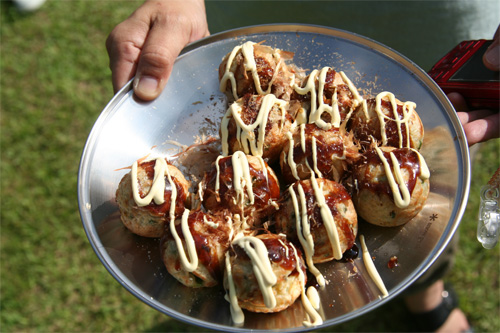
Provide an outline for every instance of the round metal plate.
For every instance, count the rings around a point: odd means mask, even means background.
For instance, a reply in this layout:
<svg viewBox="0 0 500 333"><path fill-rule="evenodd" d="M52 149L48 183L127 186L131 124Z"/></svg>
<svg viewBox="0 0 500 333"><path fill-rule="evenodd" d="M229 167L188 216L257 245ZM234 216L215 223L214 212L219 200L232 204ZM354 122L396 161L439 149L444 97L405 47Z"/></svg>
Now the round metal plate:
<svg viewBox="0 0 500 333"><path fill-rule="evenodd" d="M151 102L142 102L133 97L130 82L105 107L91 131L82 156L78 182L79 207L84 227L93 248L108 271L127 289L145 303L168 315L191 324L222 331L264 330L302 331L305 317L300 300L280 314L247 314L244 327L233 327L228 304L221 288L195 289L184 287L168 274L160 258L157 240L142 238L131 234L121 223L114 195L119 181L128 170L123 169L139 158L149 154L159 156L172 155L178 148L172 141L189 146L197 138L210 135L218 136L218 124L227 107L225 97L218 89L218 67L223 57L236 46L246 41L263 42L267 45L294 52L294 63L308 71L326 66L344 71L363 94L374 94L391 90L399 100L414 101L426 131L423 152L431 172L431 192L423 211L404 227L383 228L360 223L359 233L364 235L376 266L390 294L388 298L379 298L379 291L367 273L360 257L351 263L335 262L318 265L330 284L321 292L323 327L346 321L374 309L401 292L419 277L436 259L451 239L463 214L468 196L470 177L469 153L463 130L452 106L437 85L417 66L396 52L374 41L349 32L316 26L292 25L267 25L234 30L214 35L186 47L177 59L167 86L159 98ZM391 270L386 265L392 256L398 256L399 266Z"/></svg>

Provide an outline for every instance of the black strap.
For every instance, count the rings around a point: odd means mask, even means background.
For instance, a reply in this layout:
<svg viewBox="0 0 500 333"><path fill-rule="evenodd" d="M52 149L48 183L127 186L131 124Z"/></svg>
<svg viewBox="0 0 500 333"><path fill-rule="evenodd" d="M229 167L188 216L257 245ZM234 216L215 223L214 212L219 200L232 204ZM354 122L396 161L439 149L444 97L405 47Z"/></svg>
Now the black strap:
<svg viewBox="0 0 500 333"><path fill-rule="evenodd" d="M445 323L453 309L455 309L458 305L458 301L457 296L453 289L447 288L442 294L442 301L437 307L430 311L422 313L414 314L414 318L420 330L426 332L434 332Z"/></svg>

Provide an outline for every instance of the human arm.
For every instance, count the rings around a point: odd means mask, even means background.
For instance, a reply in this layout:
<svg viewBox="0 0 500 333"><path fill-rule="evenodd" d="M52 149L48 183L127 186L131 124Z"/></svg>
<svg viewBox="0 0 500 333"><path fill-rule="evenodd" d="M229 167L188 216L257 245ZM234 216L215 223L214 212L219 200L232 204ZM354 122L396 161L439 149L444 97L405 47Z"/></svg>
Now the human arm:
<svg viewBox="0 0 500 333"><path fill-rule="evenodd" d="M153 100L159 95L165 86L172 70L175 59L187 44L209 35L204 0L149 0L142 5L128 18L116 26L107 38L106 45L110 61L110 68L112 72L112 82L115 93L125 85L135 75L133 86L136 96L144 100Z"/></svg>

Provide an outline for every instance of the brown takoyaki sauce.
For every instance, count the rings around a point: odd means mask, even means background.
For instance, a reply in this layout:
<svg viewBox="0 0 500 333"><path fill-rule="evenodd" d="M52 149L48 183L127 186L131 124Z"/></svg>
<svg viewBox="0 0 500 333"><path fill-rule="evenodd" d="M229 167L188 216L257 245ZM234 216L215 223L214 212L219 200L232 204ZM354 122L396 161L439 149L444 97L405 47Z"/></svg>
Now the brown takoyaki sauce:
<svg viewBox="0 0 500 333"><path fill-rule="evenodd" d="M274 74L274 69L265 58L256 56L254 50L254 54L258 75L259 75L260 83L262 90L267 91L267 90L272 79ZM251 93L255 93L255 89L254 91Z"/></svg>
<svg viewBox="0 0 500 333"><path fill-rule="evenodd" d="M346 202L352 198L342 185L332 182L332 186L335 186L335 190L325 194L324 196L327 205L330 209L336 225L342 230L347 242L350 244L354 244L356 235L352 232L349 221L343 217L337 209L337 205L342 202ZM309 221L312 229L319 228L325 224L321 215L321 210L319 206L316 202L315 192L310 182L306 181L300 181L293 186L296 191L299 184L304 188L307 211L307 216L310 217Z"/></svg>
<svg viewBox="0 0 500 333"><path fill-rule="evenodd" d="M219 163L219 175L216 169L213 169L205 175L205 182L207 185L205 190L204 201L210 191L214 194L216 179L218 174L220 186L218 196L222 208L227 207L226 203L232 202L236 196L235 190L233 188L233 169L231 157L220 158ZM252 188L255 202L253 206L257 209L260 209L268 206L270 201L279 197L280 193L279 184L269 174L267 180L263 171L257 170L250 165L250 174L252 178Z"/></svg>
<svg viewBox="0 0 500 333"><path fill-rule="evenodd" d="M262 103L263 95L258 95L244 94L242 102L242 109L240 115L241 119L246 125L250 125L255 123L259 115ZM265 132L270 131L274 123L268 120L265 125ZM293 120L289 113L285 112L283 120L287 120L292 122ZM257 127L254 131L257 138L259 129ZM275 105L273 108L277 107Z"/></svg>
<svg viewBox="0 0 500 333"><path fill-rule="evenodd" d="M293 247L286 241L280 241L279 237L269 237L265 236L259 238L264 244L266 246L268 253L268 257L270 261L280 265L284 269L288 271L293 271L292 275L298 274L297 268L297 264ZM239 246L232 246L237 256L250 260L250 259L243 248ZM296 249L298 257L301 259L302 255L299 249ZM306 271L303 266L302 268L304 275Z"/></svg>
<svg viewBox="0 0 500 333"><path fill-rule="evenodd" d="M199 262L206 267L212 277L218 278L222 278L222 269L223 265L220 263L215 250L211 249L211 244L218 243L225 247L229 247L229 234L226 228L211 228L210 233L202 233L207 229L205 218L210 222L217 223L209 214L206 214L201 211L193 211L189 214L188 221L189 229L195 244ZM183 240L185 239L181 223L177 223L175 227L178 235ZM174 239L170 232L165 233L165 237ZM180 260L178 264L180 270Z"/></svg>
<svg viewBox="0 0 500 333"><path fill-rule="evenodd" d="M386 178L374 173L373 168L379 166L383 173L384 171L383 163L375 150L370 150L364 154L362 158L355 165L356 169L366 165L364 173L361 177L358 177L358 189L366 188L372 190L373 192L384 193L392 198L392 191L388 182L386 181L378 181L379 176L383 180ZM405 184L411 195L421 171L420 161L417 153L411 149L407 148L399 148L391 151L395 156L399 162L402 173L405 169L408 173L408 177L405 181ZM394 167L390 155L388 151L383 151L383 155L391 167L391 171Z"/></svg>
<svg viewBox="0 0 500 333"><path fill-rule="evenodd" d="M390 269L394 269L394 268L399 266L398 260L397 256L392 256L389 260L387 264L388 268Z"/></svg>
<svg viewBox="0 0 500 333"><path fill-rule="evenodd" d="M387 138L387 146L399 147L400 137L401 135L402 141L400 142L406 143L408 138L407 137L407 126L406 122L402 122L399 129L396 120L395 122L393 107L390 101L382 99L381 102L381 109L389 111L384 112L385 116L391 118L389 119L385 118L385 131ZM403 106L400 104L396 104L396 114L400 120L404 119ZM379 132L377 139L381 139Z"/></svg>
<svg viewBox="0 0 500 333"><path fill-rule="evenodd" d="M327 174L332 170L332 159L336 156L341 157L344 153L344 144L340 139L332 144L327 144L325 137L321 134L317 134L317 126L314 124L307 124L305 127L305 132L306 138L310 138L314 136L316 140L316 164L320 172ZM302 149L300 142L297 142L293 150L294 160L298 161L302 160L307 155L307 161L310 166L314 165L313 155L310 153L313 151L311 139L307 139L305 143L305 153ZM333 128L327 131L334 133L339 131L338 128Z"/></svg>
<svg viewBox="0 0 500 333"><path fill-rule="evenodd" d="M167 180L165 183L164 200L163 204L158 205L152 200L150 204L143 207L150 211L154 215L159 216L167 214L168 215L170 207L171 201L172 188L171 183ZM172 180L176 187L177 194L175 201L176 208L175 209L175 216L180 216L184 210L187 194L184 189L179 183L176 178L172 176ZM147 178L153 180L154 178L154 170L156 162L155 160L145 162L141 163L140 167L146 172ZM142 191L139 186L139 193L142 199L148 194ZM164 178L167 178L166 174Z"/></svg>

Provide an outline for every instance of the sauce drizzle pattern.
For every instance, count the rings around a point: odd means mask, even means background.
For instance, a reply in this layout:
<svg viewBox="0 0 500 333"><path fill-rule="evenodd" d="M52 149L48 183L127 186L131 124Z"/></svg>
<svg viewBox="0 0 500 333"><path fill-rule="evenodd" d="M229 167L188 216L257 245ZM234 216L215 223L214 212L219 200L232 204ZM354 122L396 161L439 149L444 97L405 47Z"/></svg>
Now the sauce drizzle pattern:
<svg viewBox="0 0 500 333"><path fill-rule="evenodd" d="M410 204L411 198L411 193L406 185L400 168L398 159L393 152L389 153L393 168L392 171L390 165L382 150L378 147L374 147L384 167L385 173L392 191L395 204L399 208L405 208ZM427 180L430 176L430 172L424 159L418 151L410 149L416 153L419 159L420 173L420 177Z"/></svg>
<svg viewBox="0 0 500 333"><path fill-rule="evenodd" d="M231 119L235 119L237 131L236 136L237 140L243 148L243 152L256 156L263 156L264 140L266 132L266 125L268 121L269 114L276 103L281 112L281 125L283 128L286 111L287 112L285 108L287 104L284 100L278 99L274 94L268 94L263 97L257 118L253 124L246 125L241 116L242 108L238 102L233 102L222 119L221 128L222 155L226 156L229 154L228 139L228 126ZM255 130L258 129L258 139L255 138Z"/></svg>
<svg viewBox="0 0 500 333"><path fill-rule="evenodd" d="M312 70L304 87L295 86L294 88L297 93L304 95L310 93L311 99L311 108L309 118L309 123L314 123L319 127L323 129L329 129L333 126L337 128L340 127L341 118L338 104L337 89L334 91L331 105L324 103L324 90L326 82L326 78L328 71L333 69L330 67L324 67L320 70ZM341 70L340 74L344 83L347 85L354 97L355 107L364 100L363 99L356 88L345 74ZM330 114L331 118L330 123L325 122L321 117L324 112ZM316 89L316 81L319 83Z"/></svg>
<svg viewBox="0 0 500 333"><path fill-rule="evenodd" d="M261 95L265 95L271 92L272 85L282 64L282 60L278 51L272 54L273 58L277 59L277 64L272 78L266 91L263 91L257 69L254 52L254 46L256 43L249 41L242 45L234 47L228 58L224 74L220 81L219 89L223 92L226 90L228 79L231 83L232 93L235 100L238 99L236 80L233 73L230 70L237 54L241 50L244 60L244 66L246 71L250 71L254 82L257 93Z"/></svg>

